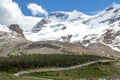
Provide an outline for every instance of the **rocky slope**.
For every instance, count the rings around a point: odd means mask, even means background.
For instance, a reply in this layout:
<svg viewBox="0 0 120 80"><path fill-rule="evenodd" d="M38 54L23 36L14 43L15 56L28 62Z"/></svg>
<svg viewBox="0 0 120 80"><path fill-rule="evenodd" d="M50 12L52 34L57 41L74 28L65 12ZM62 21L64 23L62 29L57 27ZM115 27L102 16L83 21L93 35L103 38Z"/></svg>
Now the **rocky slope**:
<svg viewBox="0 0 120 80"><path fill-rule="evenodd" d="M18 24L11 24L11 26L10 24L8 28L13 31L14 31L19 34L20 34L21 37L25 38L24 33L23 35L23 30L21 29L20 28Z"/></svg>
<svg viewBox="0 0 120 80"><path fill-rule="evenodd" d="M0 56L5 56L12 52L13 51L12 47L13 48L15 44L21 42L26 41L22 35L24 34L20 35L22 34L18 33L19 31L18 29L18 32L12 29L11 26L7 27L7 26L0 25ZM20 31L22 30L18 27L20 26L16 26L20 29ZM14 28L15 28L15 27L14 26ZM22 33L23 32L21 32L21 33Z"/></svg>

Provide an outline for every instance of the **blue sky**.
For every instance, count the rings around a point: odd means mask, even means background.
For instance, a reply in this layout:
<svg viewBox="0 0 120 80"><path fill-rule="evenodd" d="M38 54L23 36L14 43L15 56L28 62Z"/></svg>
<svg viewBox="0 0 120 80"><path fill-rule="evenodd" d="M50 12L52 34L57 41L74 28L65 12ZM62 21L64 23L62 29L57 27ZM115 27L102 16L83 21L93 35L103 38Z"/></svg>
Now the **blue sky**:
<svg viewBox="0 0 120 80"><path fill-rule="evenodd" d="M42 6L48 13L56 11L69 11L78 10L86 14L90 15L102 10L110 6L114 3L116 3L120 4L120 0L12 0L18 3L22 11L25 15L32 15L30 11L30 10L27 9L27 4L31 3L35 3Z"/></svg>

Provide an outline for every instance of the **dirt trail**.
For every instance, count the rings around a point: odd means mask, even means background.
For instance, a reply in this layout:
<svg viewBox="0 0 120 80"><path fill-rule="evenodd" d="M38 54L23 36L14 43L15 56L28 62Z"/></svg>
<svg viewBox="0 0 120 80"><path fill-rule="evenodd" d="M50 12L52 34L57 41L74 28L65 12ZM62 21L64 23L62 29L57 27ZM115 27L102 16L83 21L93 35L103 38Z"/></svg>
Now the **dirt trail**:
<svg viewBox="0 0 120 80"><path fill-rule="evenodd" d="M86 63L78 65L65 68L47 68L37 69L25 71L23 71L19 72L13 75L18 76L19 76L23 74L37 72L44 72L51 71L55 71L68 70L79 68L81 68L81 67L89 65L94 63L101 62L107 62L116 61L114 60L100 60L96 61L93 61Z"/></svg>

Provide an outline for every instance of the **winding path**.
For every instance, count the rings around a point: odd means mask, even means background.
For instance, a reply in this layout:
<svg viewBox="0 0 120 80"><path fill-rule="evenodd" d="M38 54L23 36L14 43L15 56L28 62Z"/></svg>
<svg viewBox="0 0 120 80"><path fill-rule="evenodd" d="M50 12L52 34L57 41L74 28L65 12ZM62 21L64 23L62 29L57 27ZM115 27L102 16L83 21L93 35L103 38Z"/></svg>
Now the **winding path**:
<svg viewBox="0 0 120 80"><path fill-rule="evenodd" d="M89 65L94 63L101 62L107 62L116 61L114 60L100 60L96 61L93 61L86 63L78 65L65 68L44 68L31 70L26 71L22 71L15 74L14 75L19 77L20 75L28 73L39 72L44 72L51 71L55 71L68 70L79 68L81 68L81 67Z"/></svg>

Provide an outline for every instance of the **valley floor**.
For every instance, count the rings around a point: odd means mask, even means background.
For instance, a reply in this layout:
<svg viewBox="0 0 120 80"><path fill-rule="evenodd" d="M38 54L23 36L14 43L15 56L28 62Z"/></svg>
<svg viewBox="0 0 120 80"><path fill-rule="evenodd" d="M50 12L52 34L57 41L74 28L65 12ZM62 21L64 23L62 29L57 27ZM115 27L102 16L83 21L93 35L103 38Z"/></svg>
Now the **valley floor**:
<svg viewBox="0 0 120 80"><path fill-rule="evenodd" d="M70 80L90 79L95 80L99 78L113 79L117 79L120 78L120 61L109 58L97 56L95 55L71 55L59 54L61 55L55 54L43 54L45 55L38 54L34 54L36 55L26 55L16 56L12 56L5 58L0 57L0 80L52 80ZM16 73L17 72L19 73Z"/></svg>
<svg viewBox="0 0 120 80"><path fill-rule="evenodd" d="M86 79L90 79L94 80L102 78L109 79L116 79L120 78L120 67L115 67L117 66L112 64L114 63L112 61L114 60L103 60L96 62L94 61L87 63L75 66L64 68L53 68L43 69L33 70L27 71L23 71L19 73L16 74L23 74L23 77L35 79L48 80L46 79L51 80L68 80L72 79L73 80Z"/></svg>

